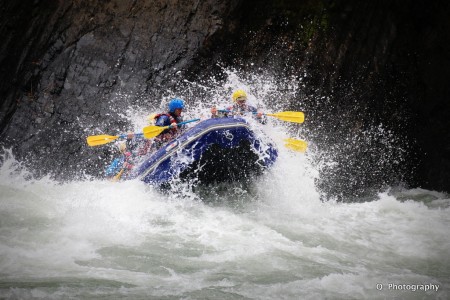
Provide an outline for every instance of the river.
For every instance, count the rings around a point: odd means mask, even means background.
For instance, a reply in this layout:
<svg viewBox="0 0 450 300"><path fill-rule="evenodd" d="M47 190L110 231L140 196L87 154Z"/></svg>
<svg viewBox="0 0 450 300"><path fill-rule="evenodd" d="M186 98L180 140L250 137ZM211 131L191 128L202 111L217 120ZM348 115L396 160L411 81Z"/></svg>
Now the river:
<svg viewBox="0 0 450 300"><path fill-rule="evenodd" d="M0 172L0 298L11 299L326 299L450 299L450 197L445 194L427 190L392 187L379 193L374 200L359 203L323 202L316 183L322 167L315 158L318 150L311 141L306 154L290 151L282 146L284 137L302 138L301 126L272 121L264 130L278 146L279 156L273 167L246 187L234 184L194 189L186 184L179 184L173 193L163 193L137 180L116 183L98 179L75 180L62 183L47 177L37 179L8 151L4 152ZM227 82L218 89L212 101L199 100L197 112L190 106L186 118L203 117L211 105L225 106L229 100L218 101L237 87L258 93L258 98L266 99L280 87L285 98L293 97L300 88L298 81L285 81L286 86L278 87L270 77L250 77L248 83L231 70ZM146 125L142 109L132 109L124 114L137 130ZM285 103L269 103L272 111L286 110ZM186 90L181 93L195 97L195 91ZM249 99L255 101L254 95L249 92Z"/></svg>
<svg viewBox="0 0 450 300"><path fill-rule="evenodd" d="M34 179L10 153L6 155L0 171L0 298L11 299L335 299L448 299L450 295L450 200L447 195L422 189L402 190L394 189L380 193L375 201L360 203L322 202L314 184L317 172L306 155L280 150L280 156L275 166L246 188L230 185L195 193L180 184L179 193L164 194L138 181L113 183L105 180L90 179L60 183L48 178Z"/></svg>

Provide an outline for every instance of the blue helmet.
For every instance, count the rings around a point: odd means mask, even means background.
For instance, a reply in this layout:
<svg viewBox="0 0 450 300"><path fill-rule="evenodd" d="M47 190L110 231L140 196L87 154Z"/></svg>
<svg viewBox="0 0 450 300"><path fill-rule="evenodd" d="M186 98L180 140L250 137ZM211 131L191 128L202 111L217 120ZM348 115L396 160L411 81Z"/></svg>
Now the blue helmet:
<svg viewBox="0 0 450 300"><path fill-rule="evenodd" d="M169 112L173 112L177 109L184 109L185 105L183 100L182 99L174 98L175 99L171 99L169 103Z"/></svg>

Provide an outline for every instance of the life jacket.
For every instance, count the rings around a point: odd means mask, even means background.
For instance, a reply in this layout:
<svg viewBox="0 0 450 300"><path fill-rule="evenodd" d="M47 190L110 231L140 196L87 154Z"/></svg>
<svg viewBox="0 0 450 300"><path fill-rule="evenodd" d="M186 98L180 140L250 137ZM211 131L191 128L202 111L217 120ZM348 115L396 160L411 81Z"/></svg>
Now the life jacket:
<svg viewBox="0 0 450 300"><path fill-rule="evenodd" d="M132 163L132 156L131 152L126 151L128 152L123 153L119 158L115 158L105 171L106 178L107 177L114 177L118 175L117 179L120 179L120 177L124 177L126 176L122 176L123 170L127 173L132 169L134 165ZM125 167L125 163L127 163L126 165Z"/></svg>
<svg viewBox="0 0 450 300"><path fill-rule="evenodd" d="M169 118L170 124L170 125L178 123L177 121L171 114L167 113L159 113L161 114L156 114L154 118L155 122L156 123L158 119L162 116L167 116ZM176 132L176 128L172 128L171 127L170 132L174 133ZM162 133L166 133L169 131L165 131Z"/></svg>
<svg viewBox="0 0 450 300"><path fill-rule="evenodd" d="M157 138L158 139L166 141L174 137L177 133L177 128L170 128L172 129L167 129L162 132ZM179 123L182 121L181 117L175 118L177 117L175 117L169 113L163 113L159 114L155 114L154 119L156 125L157 120L162 116L167 116L170 122L170 125Z"/></svg>
<svg viewBox="0 0 450 300"><path fill-rule="evenodd" d="M245 104L244 106L240 106L236 104L235 104L232 106L227 107L227 110L231 112L232 115L243 115L247 113L248 112L252 112L252 113L257 111L257 109L252 106Z"/></svg>
<svg viewBox="0 0 450 300"><path fill-rule="evenodd" d="M111 177L115 175L120 171L122 166L124 162L124 157L122 156L119 158L115 158L105 171L106 178L107 177Z"/></svg>
<svg viewBox="0 0 450 300"><path fill-rule="evenodd" d="M177 121L173 116L168 113L162 113L158 114L155 114L153 118L154 118L155 122L162 116L167 116L169 119L171 124L175 123L179 123Z"/></svg>

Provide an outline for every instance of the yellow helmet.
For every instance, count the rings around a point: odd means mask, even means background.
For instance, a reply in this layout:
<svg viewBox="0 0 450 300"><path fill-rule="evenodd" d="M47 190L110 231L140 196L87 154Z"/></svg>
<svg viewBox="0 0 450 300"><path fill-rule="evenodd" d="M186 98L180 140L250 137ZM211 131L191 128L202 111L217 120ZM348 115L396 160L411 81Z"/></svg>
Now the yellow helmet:
<svg viewBox="0 0 450 300"><path fill-rule="evenodd" d="M236 102L238 98L245 98L246 100L247 96L247 95L245 91L241 89L236 90L232 95L232 98L234 102Z"/></svg>

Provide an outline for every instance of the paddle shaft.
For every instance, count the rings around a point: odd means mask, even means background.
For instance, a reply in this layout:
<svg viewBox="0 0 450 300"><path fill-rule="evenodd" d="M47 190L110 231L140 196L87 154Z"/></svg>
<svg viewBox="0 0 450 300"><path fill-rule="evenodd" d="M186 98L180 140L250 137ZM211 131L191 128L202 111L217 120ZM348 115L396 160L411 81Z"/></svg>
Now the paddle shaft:
<svg viewBox="0 0 450 300"><path fill-rule="evenodd" d="M150 125L151 126L144 127L143 130L144 137L148 139L153 138L157 136L163 132L163 131L168 129L173 128L173 125L164 126ZM201 120L199 119L194 119L192 120L185 121L183 122L177 123L177 126L193 122Z"/></svg>
<svg viewBox="0 0 450 300"><path fill-rule="evenodd" d="M119 134L119 139L123 139L128 137L128 134L121 134L120 136ZM134 136L143 136L143 133L133 133Z"/></svg>
<svg viewBox="0 0 450 300"><path fill-rule="evenodd" d="M194 119L178 123L177 122L177 126L187 124L193 122L199 121L201 119L197 118L199 119ZM173 128L171 126L173 125L169 125L168 129L169 128Z"/></svg>
<svg viewBox="0 0 450 300"><path fill-rule="evenodd" d="M303 113L301 112L280 112L276 113L262 113L262 115L269 116L277 118L281 120L299 123L303 123ZM227 110L221 109L223 110L218 110L218 112L227 113L232 113L232 111L231 110ZM258 112L252 112L254 115L258 114ZM301 118L301 121L297 120Z"/></svg>

